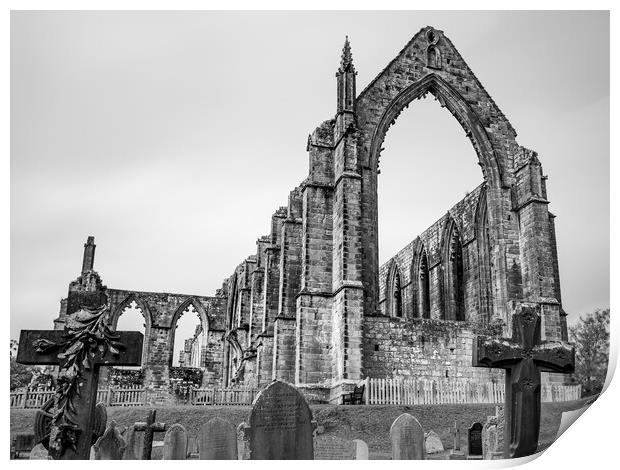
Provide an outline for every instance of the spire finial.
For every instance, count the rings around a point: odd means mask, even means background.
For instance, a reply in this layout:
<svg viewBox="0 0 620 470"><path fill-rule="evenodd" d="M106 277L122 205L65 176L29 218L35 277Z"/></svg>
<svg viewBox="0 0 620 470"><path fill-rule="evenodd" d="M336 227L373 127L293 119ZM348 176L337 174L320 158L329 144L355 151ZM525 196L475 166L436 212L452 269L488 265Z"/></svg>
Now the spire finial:
<svg viewBox="0 0 620 470"><path fill-rule="evenodd" d="M341 58L340 71L343 72L353 72L354 70L352 55L350 45L348 38L348 34L345 38L345 41L343 49Z"/></svg>

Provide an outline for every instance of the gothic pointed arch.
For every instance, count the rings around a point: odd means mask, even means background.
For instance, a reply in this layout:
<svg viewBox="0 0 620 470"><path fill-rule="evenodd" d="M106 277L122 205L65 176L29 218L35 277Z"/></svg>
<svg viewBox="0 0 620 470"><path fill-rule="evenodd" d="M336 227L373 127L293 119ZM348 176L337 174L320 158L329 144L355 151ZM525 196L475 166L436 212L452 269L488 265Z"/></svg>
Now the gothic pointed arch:
<svg viewBox="0 0 620 470"><path fill-rule="evenodd" d="M386 312L390 317L401 318L403 317L402 285L402 278L397 262L392 262L388 274L386 288Z"/></svg>
<svg viewBox="0 0 620 470"><path fill-rule="evenodd" d="M476 241L477 243L479 292L478 313L478 321L488 324L495 315L495 310L494 306L495 298L494 294L495 284L495 273L493 266L492 248L493 244L489 227L489 216L487 194L487 187L483 185L478 202L476 213L475 226Z"/></svg>
<svg viewBox="0 0 620 470"><path fill-rule="evenodd" d="M411 279L414 287L414 308L415 316L419 318L431 319L431 287L430 280L429 257L424 243L419 243L415 256L415 260L413 266Z"/></svg>
<svg viewBox="0 0 620 470"><path fill-rule="evenodd" d="M226 324L227 330L232 330L238 326L239 318L239 295L238 276L236 272L235 272L228 289L229 294L227 308L227 322Z"/></svg>
<svg viewBox="0 0 620 470"><path fill-rule="evenodd" d="M147 303L143 301L139 294L135 292L130 292L112 311L109 321L109 323L113 330L116 330L120 318L124 311L134 303L140 311L144 319L144 333L142 357L142 367L144 367L148 364L149 356L149 342L151 334L151 328L153 323L151 313Z"/></svg>
<svg viewBox="0 0 620 470"><path fill-rule="evenodd" d="M169 360L169 365L172 366L174 357L173 356L175 339L175 332L179 319L188 308L188 307L192 306L195 312L198 316L200 320L200 324L203 332L208 333L210 326L208 314L200 302L194 297L190 296L185 299L176 309L173 314L170 321L169 336L170 353Z"/></svg>
<svg viewBox="0 0 620 470"><path fill-rule="evenodd" d="M466 319L465 304L465 285L462 241L459 228L455 220L449 215L444 229L442 243L442 251L443 281L442 285L443 313L444 320L463 321Z"/></svg>

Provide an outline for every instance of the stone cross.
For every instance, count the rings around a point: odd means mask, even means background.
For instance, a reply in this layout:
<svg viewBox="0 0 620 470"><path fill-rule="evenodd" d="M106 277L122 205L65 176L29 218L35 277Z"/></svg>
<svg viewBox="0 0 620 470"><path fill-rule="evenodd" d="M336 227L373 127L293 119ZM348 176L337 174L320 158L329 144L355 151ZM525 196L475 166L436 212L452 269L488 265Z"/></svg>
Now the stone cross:
<svg viewBox="0 0 620 470"><path fill-rule="evenodd" d="M397 417L390 429L390 438L392 445L392 460L426 460L426 455L424 444L424 432L422 427L416 418L409 414L405 413Z"/></svg>
<svg viewBox="0 0 620 470"><path fill-rule="evenodd" d="M93 446L94 456L94 460L122 460L126 447L126 443L118 429L117 429L115 421L111 421L108 427L104 433Z"/></svg>
<svg viewBox="0 0 620 470"><path fill-rule="evenodd" d="M79 393L73 401L77 423L77 428L75 448L67 448L62 452L50 452L53 458L65 460L89 460L95 413L99 375L99 367L104 366L141 366L143 336L141 332L129 332L115 332L119 337L117 341L123 345L124 349L112 352L109 348L103 355L100 351L95 354L89 367L82 363L76 365L81 373L78 385ZM67 340L68 330L21 330L17 362L27 365L54 365L63 367L68 359L58 349L38 352L34 344L62 344ZM52 437L59 431L52 425ZM79 315L84 311L80 310L75 315Z"/></svg>
<svg viewBox="0 0 620 470"><path fill-rule="evenodd" d="M574 372L575 350L569 344L559 341L541 341L541 331L540 306L532 304L521 304L519 309L513 314L512 339L479 336L474 342L473 355L473 365L477 367L502 368L506 370L505 387L505 407L506 413L504 458L516 458L531 455L536 452L540 428L540 407L541 371L568 373Z"/></svg>
<svg viewBox="0 0 620 470"><path fill-rule="evenodd" d="M165 423L156 422L156 410L150 410L146 422L138 422L134 424L134 432L139 431L144 431L144 435L142 453L142 460L151 460L151 455L153 444L153 437L155 432L163 432L167 430L167 427Z"/></svg>

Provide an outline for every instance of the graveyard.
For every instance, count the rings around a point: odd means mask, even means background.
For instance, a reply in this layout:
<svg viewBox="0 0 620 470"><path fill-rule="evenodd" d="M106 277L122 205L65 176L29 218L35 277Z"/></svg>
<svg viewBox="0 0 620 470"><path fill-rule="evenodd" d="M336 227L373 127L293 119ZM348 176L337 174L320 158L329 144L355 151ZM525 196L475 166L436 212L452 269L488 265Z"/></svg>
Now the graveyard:
<svg viewBox="0 0 620 470"><path fill-rule="evenodd" d="M474 422L484 422L487 416L494 413L494 405L420 405L408 406L386 405L374 405L358 407L323 405L310 405L317 424L317 437L334 436L344 439L362 439L368 444L370 459L391 459L391 445L389 437L389 430L392 423L401 413L410 413L418 419L425 430L432 430L438 434L446 451L442 453L427 456L431 459L445 459L453 444L452 428L455 420L464 431ZM202 407L186 406L156 408L159 421L172 424L178 423L185 427L190 437L195 437L203 424L214 418L221 418L236 426L248 419L250 407L244 406L208 406ZM553 403L543 403L542 407L539 446L541 450L549 446L555 438L563 412L579 409L584 405L584 399L567 402ZM108 409L108 419L127 427L144 420L147 410L143 407L114 407ZM32 432L32 424L37 410L25 409L12 409L11 414L11 439L18 434L27 434ZM155 448L153 458L162 458L163 454L161 448ZM164 432L156 434L156 441L164 441ZM463 447L467 440L463 437Z"/></svg>

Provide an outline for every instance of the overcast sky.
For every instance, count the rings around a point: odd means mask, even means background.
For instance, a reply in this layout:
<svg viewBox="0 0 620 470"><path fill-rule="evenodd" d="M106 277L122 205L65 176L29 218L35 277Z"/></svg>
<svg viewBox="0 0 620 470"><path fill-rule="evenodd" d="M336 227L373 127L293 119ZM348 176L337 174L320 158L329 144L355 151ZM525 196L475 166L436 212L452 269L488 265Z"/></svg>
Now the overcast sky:
<svg viewBox="0 0 620 470"><path fill-rule="evenodd" d="M11 338L25 328L51 328L70 281L79 276L84 242L89 234L97 237L96 268L108 288L212 295L239 262L256 251L256 238L269 232L270 216L308 174L307 135L323 121L335 116L336 72L345 35L351 40L359 93L423 26L431 25L444 31L517 131L519 143L538 152L546 175L551 210L555 214L563 301L570 321L596 308L609 306L609 18L606 12L257 12L13 12L11 32ZM387 260L483 180L475 152L456 120L431 97L408 107L387 134L381 160L380 191L380 259Z"/></svg>

